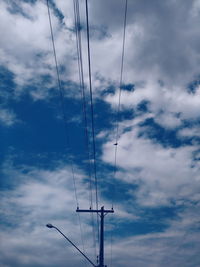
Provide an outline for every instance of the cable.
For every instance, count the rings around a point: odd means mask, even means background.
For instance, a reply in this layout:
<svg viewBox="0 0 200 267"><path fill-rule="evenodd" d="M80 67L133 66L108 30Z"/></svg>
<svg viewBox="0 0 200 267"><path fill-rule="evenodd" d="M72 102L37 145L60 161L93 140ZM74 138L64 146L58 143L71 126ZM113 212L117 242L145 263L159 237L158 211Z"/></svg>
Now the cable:
<svg viewBox="0 0 200 267"><path fill-rule="evenodd" d="M57 78L57 80L59 91L61 103L62 112L64 123L65 131L68 145L70 143L69 140L69 136L66 121L67 123L65 112L64 96L64 92L63 88L61 84L60 74L59 74L57 57L55 44L53 30L51 16L49 4L49 0L46 1L47 6L49 22L50 29L51 35L52 44L54 57L56 70ZM74 186L74 190L77 207L79 207L79 204L77 194L76 184L74 170L73 164L70 159L70 163L73 181ZM79 215L79 223L81 235L81 238L83 246L83 251L85 251L84 244L84 240L82 231L82 227L80 217Z"/></svg>
<svg viewBox="0 0 200 267"><path fill-rule="evenodd" d="M61 84L60 76L58 68L58 64L56 51L54 39L53 30L52 26L50 10L49 5L49 0L47 0L48 15L49 19L49 23L50 27L51 35L53 50L54 57L56 69L57 77L58 86L59 90L60 98L61 102L62 112L64 122L66 133L68 143L69 143L68 128L67 130L66 123L65 107L64 100L64 92L62 87ZM72 174L74 186L76 202L77 203L77 207L79 207L78 199L77 194L75 178L73 164L70 162Z"/></svg>
<svg viewBox="0 0 200 267"><path fill-rule="evenodd" d="M88 163L89 188L90 193L89 196L89 204L91 209L93 209L93 201L92 186L91 167L91 163L89 147L88 123L87 117L86 104L85 88L84 81L83 69L82 54L81 34L80 27L80 18L79 5L79 1L77 0L73 0L74 6L74 18L75 22L76 42L77 50L78 62L79 78L81 93L82 98L83 118L84 125L85 139L85 145L87 153ZM92 231L93 237L93 241L95 253L95 258L97 254L96 245L94 223L94 217L93 213L91 213Z"/></svg>
<svg viewBox="0 0 200 267"><path fill-rule="evenodd" d="M96 197L96 208L98 211L98 188L96 170L96 149L95 142L94 123L94 112L93 101L92 88L91 73L91 69L90 50L90 39L89 28L89 24L88 5L88 0L85 1L86 12L86 16L87 34L87 42L88 58L88 62L89 78L89 82L90 98L91 116L92 131L93 149L94 168L95 185ZM98 212L97 214L97 218L98 236L98 243L99 241L99 221Z"/></svg>
<svg viewBox="0 0 200 267"><path fill-rule="evenodd" d="M119 117L121 105L121 96L122 86L123 78L124 60L125 42L126 27L127 15L127 10L128 0L125 0L125 11L124 18L123 35L122 52L121 60L120 77L119 88L118 105L116 119L116 128L115 145L114 165L114 179L116 175L117 165L117 151L119 135ZM112 200L112 209L113 207L113 198Z"/></svg>
<svg viewBox="0 0 200 267"><path fill-rule="evenodd" d="M78 0L74 0L74 11L75 19L76 39L77 49L78 59L78 63L79 75L80 85L82 96L82 97L83 116L85 135L85 143L87 154L89 164L88 173L89 178L90 182L90 197L89 195L90 201L90 207L94 206L93 205L92 187L91 170L91 162L89 148L89 141L88 128L88 124L86 108L86 101L85 90L84 79L83 70L82 53L81 36L79 26L80 28L80 21L79 4Z"/></svg>
<svg viewBox="0 0 200 267"><path fill-rule="evenodd" d="M89 77L89 81L90 97L91 111L92 129L93 148L94 166L95 183L96 195L96 207L98 210L98 188L97 184L96 167L96 149L95 142L94 125L94 115L93 98L92 90L91 73L91 68L90 51L90 45L89 28L88 10L88 1L86 0L86 11L87 29L87 41L88 55L88 59Z"/></svg>
<svg viewBox="0 0 200 267"><path fill-rule="evenodd" d="M116 132L115 141L114 146L115 144L114 159L114 178L115 180L117 169L117 152L119 136L119 117L121 106L121 95L123 78L124 62L125 44L126 31L127 17L127 12L128 0L125 0L125 9L124 16L123 35L122 47L121 64L120 73L119 88L118 105L117 109L116 120ZM111 267L112 267L113 262L112 255L113 237L113 233L111 230L111 265L110 263ZM112 210L114 206L114 203L115 187L114 188L112 196Z"/></svg>

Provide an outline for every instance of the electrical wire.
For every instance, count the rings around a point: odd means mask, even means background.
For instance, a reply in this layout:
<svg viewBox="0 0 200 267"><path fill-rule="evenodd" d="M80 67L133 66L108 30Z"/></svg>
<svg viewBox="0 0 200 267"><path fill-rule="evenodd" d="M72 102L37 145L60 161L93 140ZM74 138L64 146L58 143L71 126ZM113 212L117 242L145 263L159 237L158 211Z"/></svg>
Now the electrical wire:
<svg viewBox="0 0 200 267"><path fill-rule="evenodd" d="M125 45L126 32L127 16L127 12L128 0L125 0L124 22L123 27L123 37L122 46L121 63L120 72L119 87L118 104L116 118L116 130L115 141L114 146L115 144L114 155L114 179L116 178L117 166L117 155L118 149L119 131L119 124L121 105L121 97L122 89L123 77L124 63ZM112 267L113 261L112 257L112 253L113 247L112 249L113 243L113 233L111 230L111 267ZM112 210L114 206L114 198L116 189L115 186L112 192Z"/></svg>
<svg viewBox="0 0 200 267"><path fill-rule="evenodd" d="M91 68L90 49L90 38L89 23L88 4L88 0L85 0L86 13L86 17L87 35L87 44L88 58L88 62L89 80L90 100L91 114L91 120L92 132L93 150L93 154L94 172L95 183L96 201L96 208L98 211L98 185L97 180L96 161L96 148L95 141L94 122L94 111L93 100L92 85L91 72ZM98 236L98 243L99 241L99 217L97 212L97 218Z"/></svg>
<svg viewBox="0 0 200 267"><path fill-rule="evenodd" d="M118 104L116 118L116 130L115 141L114 146L115 144L114 161L114 178L116 177L117 165L117 152L119 136L119 121L120 117L121 101L122 86L123 80L124 61L125 46L126 28L127 16L127 12L128 0L125 0L125 10L124 17L123 34L122 50L121 61L120 76L119 87ZM113 207L113 202L114 200L112 198L112 209Z"/></svg>
<svg viewBox="0 0 200 267"><path fill-rule="evenodd" d="M64 96L64 92L63 88L61 84L61 81L58 66L57 55L55 45L53 30L51 17L49 4L49 0L47 0L48 15L50 28L51 34L52 44L54 57L55 63L56 68L57 80L59 91L61 103L62 110L62 114L65 127L67 139L67 143L69 143L69 139L68 130L66 126L66 122L67 122L65 111ZM72 162L70 161L72 175L73 179L75 194L75 196L77 207L79 207L78 199L77 194L76 184L75 179L74 168Z"/></svg>
<svg viewBox="0 0 200 267"><path fill-rule="evenodd" d="M76 38L77 52L78 58L78 62L79 76L82 100L83 113L83 117L85 134L85 143L87 154L87 156L89 164L88 173L90 184L89 186L90 190L90 197L89 195L90 201L90 207L94 206L93 205L92 187L91 168L91 162L89 148L89 140L88 127L88 123L86 107L86 103L85 88L83 71L82 52L81 38L80 27L80 21L79 4L78 0L74 0L74 10L75 22Z"/></svg>
<svg viewBox="0 0 200 267"><path fill-rule="evenodd" d="M85 140L85 145L87 154L88 162L88 166L89 186L89 204L91 209L93 209L93 196L92 187L91 166L91 162L89 146L88 122L87 116L86 103L85 89L84 78L83 68L82 53L82 51L81 32L80 27L80 17L79 4L79 0L73 0L74 6L74 20L76 36L77 55L78 61L79 78L81 93L82 99L83 119L84 124ZM91 215L92 231L93 237L93 241L95 253L95 258L97 254L96 248L95 231L94 220L94 216L92 212Z"/></svg>
<svg viewBox="0 0 200 267"><path fill-rule="evenodd" d="M67 122L66 114L65 110L64 95L64 91L61 82L58 66L58 63L56 49L55 45L53 29L52 25L51 12L50 14L49 0L46 0L46 4L47 6L49 23L51 36L52 44L53 51L55 64L57 77L57 80L59 91L61 103L62 113L64 124L67 142L69 145L70 143L69 136L66 122ZM74 190L77 207L78 209L79 205L76 185L74 169L72 161L70 160L71 171L73 180ZM83 251L85 251L83 234L82 232L82 228L81 221L79 213L78 212L79 219L79 223L81 235L81 239L83 247Z"/></svg>

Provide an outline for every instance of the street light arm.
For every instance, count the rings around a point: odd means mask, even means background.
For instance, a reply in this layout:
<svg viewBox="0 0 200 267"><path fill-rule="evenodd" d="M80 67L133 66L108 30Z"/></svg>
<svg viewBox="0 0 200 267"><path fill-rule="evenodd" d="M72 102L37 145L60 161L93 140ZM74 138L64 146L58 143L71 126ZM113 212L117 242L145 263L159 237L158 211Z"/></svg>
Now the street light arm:
<svg viewBox="0 0 200 267"><path fill-rule="evenodd" d="M45 225L49 228L54 228L66 239L68 239L66 240L80 252L78 253L81 253L90 263L92 265L95 267L97 266L82 252L69 238L64 234L56 227L50 224Z"/></svg>

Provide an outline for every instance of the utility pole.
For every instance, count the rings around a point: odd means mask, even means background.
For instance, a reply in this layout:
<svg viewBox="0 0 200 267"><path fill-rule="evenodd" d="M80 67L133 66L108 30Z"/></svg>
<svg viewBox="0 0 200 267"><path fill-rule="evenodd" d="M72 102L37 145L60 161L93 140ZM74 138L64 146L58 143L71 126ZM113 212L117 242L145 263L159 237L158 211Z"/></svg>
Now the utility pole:
<svg viewBox="0 0 200 267"><path fill-rule="evenodd" d="M103 205L100 210L95 210L91 209L87 210L77 208L76 212L89 212L98 213L100 216L101 221L100 224L100 241L99 258L99 265L96 267L107 267L105 266L104 265L104 218L107 213L114 213L114 211L113 209L109 210L105 210Z"/></svg>

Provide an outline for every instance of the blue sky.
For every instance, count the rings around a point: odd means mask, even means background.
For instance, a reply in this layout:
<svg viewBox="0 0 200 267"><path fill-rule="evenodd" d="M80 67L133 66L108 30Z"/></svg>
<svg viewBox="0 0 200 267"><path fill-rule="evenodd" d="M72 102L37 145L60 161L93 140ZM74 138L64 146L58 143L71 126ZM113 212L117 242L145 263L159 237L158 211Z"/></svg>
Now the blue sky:
<svg viewBox="0 0 200 267"><path fill-rule="evenodd" d="M124 0L89 1L89 12L91 35L91 57L96 147L99 206L104 205L107 209L111 208L113 198L115 214L106 216L106 264L111 267L111 249L110 240L112 234L112 265L118 267L146 266L159 267L171 266L198 267L200 263L199 251L200 247L200 111L199 59L200 53L200 0L174 0L162 1L134 0L128 1L123 83L119 121L119 134L117 158L117 171L114 177L114 159L116 119L119 91L120 70L122 46ZM76 43L74 30L73 1L56 0L50 2L53 29L61 79L64 92L64 101L66 116L66 123L62 118L62 112L52 48L46 1L17 0L11 1L1 0L0 5L0 29L1 33L0 46L0 143L1 155L0 159L1 243L0 263L2 267L89 266L75 250L56 232L45 227L46 223L54 224L82 249L84 240L84 251L95 262L95 252L92 231L91 217L87 214L81 215L82 239L76 208L71 164L73 163L79 208L90 208L88 162L85 144L82 104L78 73ZM90 122L87 53L85 11L85 1L80 0L82 47L88 121ZM66 129L69 136L69 143L66 139ZM95 194L93 185L93 199Z"/></svg>

